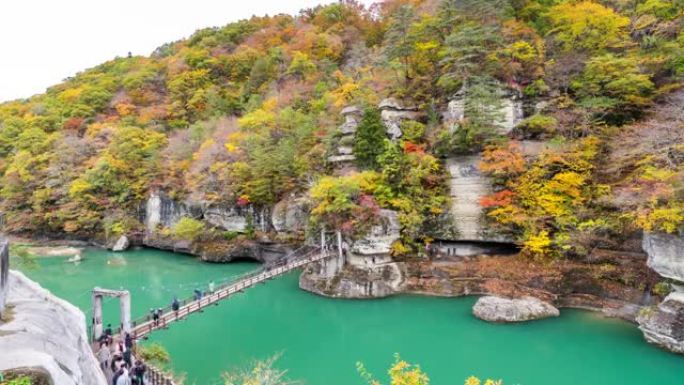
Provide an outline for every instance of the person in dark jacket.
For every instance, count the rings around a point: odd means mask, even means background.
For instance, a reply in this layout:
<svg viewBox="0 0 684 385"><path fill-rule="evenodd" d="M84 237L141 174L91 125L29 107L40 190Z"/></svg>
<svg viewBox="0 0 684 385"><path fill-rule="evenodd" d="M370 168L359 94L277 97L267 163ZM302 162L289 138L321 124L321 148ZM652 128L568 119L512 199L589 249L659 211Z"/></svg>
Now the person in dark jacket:
<svg viewBox="0 0 684 385"><path fill-rule="evenodd" d="M136 361L135 365L132 369L133 377L133 383L137 385L144 385L144 375L146 371L146 367L142 361Z"/></svg>
<svg viewBox="0 0 684 385"><path fill-rule="evenodd" d="M180 304L177 298L178 297L174 297L172 304L172 309L175 313L176 318L178 318L178 313L180 306Z"/></svg>
<svg viewBox="0 0 684 385"><path fill-rule="evenodd" d="M133 345L133 340L130 334L131 333L126 332L124 338L124 342L127 350L128 350L132 349Z"/></svg>

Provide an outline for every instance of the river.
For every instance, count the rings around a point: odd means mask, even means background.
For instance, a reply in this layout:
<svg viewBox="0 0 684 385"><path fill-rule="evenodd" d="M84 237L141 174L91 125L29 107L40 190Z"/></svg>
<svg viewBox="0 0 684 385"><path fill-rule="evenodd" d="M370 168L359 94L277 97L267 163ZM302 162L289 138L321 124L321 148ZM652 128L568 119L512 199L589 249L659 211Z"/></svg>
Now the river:
<svg viewBox="0 0 684 385"><path fill-rule="evenodd" d="M173 371L187 374L186 384L208 385L219 384L221 372L281 353L277 366L288 370L289 377L313 385L343 385L364 384L354 368L359 360L384 383L386 371L397 352L408 361L420 364L435 385L458 385L469 375L502 378L505 385L684 385L684 357L669 353L647 344L635 326L618 320L606 319L586 311L563 309L559 318L512 325L489 324L474 318L470 310L476 298L439 298L416 296L402 296L377 300L335 300L320 297L298 289L298 273L290 273L223 302L153 335L149 341L160 343L171 353ZM210 280L216 283L258 267L256 263L206 264L186 255L147 249L116 253L98 249L87 249L80 264L68 263L66 257L38 258L38 268L26 271L29 276L57 295L75 304L90 317L90 290L95 286L114 289L123 288L131 290L133 318L146 314L150 308L167 306L174 295L189 297L195 288L205 289ZM111 300L105 303L105 319L116 325L118 317L117 302Z"/></svg>

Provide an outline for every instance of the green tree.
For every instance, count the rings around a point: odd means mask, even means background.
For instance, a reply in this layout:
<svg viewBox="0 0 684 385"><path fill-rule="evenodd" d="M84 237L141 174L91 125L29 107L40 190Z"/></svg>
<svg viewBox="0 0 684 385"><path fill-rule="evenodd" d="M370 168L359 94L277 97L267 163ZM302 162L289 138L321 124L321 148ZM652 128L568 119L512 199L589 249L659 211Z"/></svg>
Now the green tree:
<svg viewBox="0 0 684 385"><path fill-rule="evenodd" d="M377 160L377 156L383 152L383 143L386 137L386 130L379 111L370 107L365 109L361 121L358 125L353 149L358 165L363 168L368 169L377 169L378 165Z"/></svg>
<svg viewBox="0 0 684 385"><path fill-rule="evenodd" d="M197 239L205 230L205 226L203 222L189 217L183 217L172 227L173 234L176 238L180 239L193 241Z"/></svg>
<svg viewBox="0 0 684 385"><path fill-rule="evenodd" d="M390 61L397 60L400 64L403 71L404 82L408 82L411 78L411 57L415 50L415 41L414 37L411 33L411 26L416 17L414 8L410 5L401 5L392 16L388 29L385 35L385 53Z"/></svg>
<svg viewBox="0 0 684 385"><path fill-rule="evenodd" d="M600 55L589 60L581 76L570 85L580 98L581 104L602 117L613 120L622 121L637 116L650 102L654 87L649 75L642 73L633 58L620 58L610 54Z"/></svg>
<svg viewBox="0 0 684 385"><path fill-rule="evenodd" d="M463 85L471 76L486 74L486 56L501 45L500 33L497 26L481 24L476 22L468 22L461 25L445 39L443 51L443 58L440 62L442 69L442 75L437 83L449 92L453 92Z"/></svg>

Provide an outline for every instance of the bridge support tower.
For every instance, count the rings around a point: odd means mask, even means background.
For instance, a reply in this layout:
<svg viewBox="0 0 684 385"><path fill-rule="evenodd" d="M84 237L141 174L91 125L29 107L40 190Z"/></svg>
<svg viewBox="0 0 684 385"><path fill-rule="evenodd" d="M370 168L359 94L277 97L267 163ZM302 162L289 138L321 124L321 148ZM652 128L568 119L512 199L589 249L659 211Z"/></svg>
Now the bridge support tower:
<svg viewBox="0 0 684 385"><path fill-rule="evenodd" d="M92 335L93 341L99 339L103 332L102 304L104 297L111 297L119 299L120 309L120 325L122 333L130 332L131 328L131 301L130 292L126 290L111 290L95 287L92 292Z"/></svg>

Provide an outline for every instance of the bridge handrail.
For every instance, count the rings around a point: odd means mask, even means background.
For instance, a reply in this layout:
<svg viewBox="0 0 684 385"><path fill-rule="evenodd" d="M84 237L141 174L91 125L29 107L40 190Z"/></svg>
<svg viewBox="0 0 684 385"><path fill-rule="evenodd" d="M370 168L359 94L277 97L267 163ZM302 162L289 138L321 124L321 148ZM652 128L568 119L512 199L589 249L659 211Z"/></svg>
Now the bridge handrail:
<svg viewBox="0 0 684 385"><path fill-rule="evenodd" d="M306 245L294 250L282 258L274 265L269 266L263 265L256 269L237 276L217 286L214 291L215 292L222 290L238 283L258 276L263 273L267 273L271 270L291 264L307 258L312 254L322 249L318 246ZM132 330L139 325L152 321L152 316L148 313L147 315L141 316L131 321ZM193 302L197 301L192 295L179 301L179 307L181 308ZM173 311L171 304L162 308L162 315ZM311 249L293 259L290 258L305 249ZM115 334L123 333L121 324L116 330Z"/></svg>

